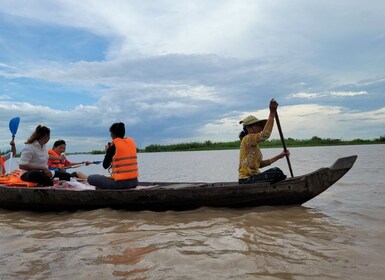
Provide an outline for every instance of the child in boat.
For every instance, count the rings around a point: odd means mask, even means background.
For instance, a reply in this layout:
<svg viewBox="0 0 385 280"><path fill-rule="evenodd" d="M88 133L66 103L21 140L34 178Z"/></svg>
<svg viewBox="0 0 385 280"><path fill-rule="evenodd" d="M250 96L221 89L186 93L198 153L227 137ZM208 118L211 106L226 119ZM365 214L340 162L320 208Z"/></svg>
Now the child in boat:
<svg viewBox="0 0 385 280"><path fill-rule="evenodd" d="M109 177L102 175L96 174L88 176L88 183L99 189L118 189L135 188L138 184L138 173L137 152L136 145L133 139L129 137L125 137L125 127L124 123L114 123L110 128L110 134L112 139L112 143L108 143L105 148L106 152L103 162L103 167L106 169L111 168L111 176Z"/></svg>
<svg viewBox="0 0 385 280"><path fill-rule="evenodd" d="M33 182L43 186L53 186L53 178L57 177L61 180L69 181L71 177L74 177L74 175L61 171L51 171L48 167L48 160L49 156L46 147L46 145L50 139L50 130L47 126L39 125L28 139L25 143L26 144L24 148L21 153L19 164L19 167L21 171L21 180L29 182Z"/></svg>
<svg viewBox="0 0 385 280"><path fill-rule="evenodd" d="M16 155L16 148L13 138L10 143L11 148L10 152L9 152L5 154L0 156L0 176L5 176L6 173L5 162L11 158L11 155L14 156Z"/></svg>
<svg viewBox="0 0 385 280"><path fill-rule="evenodd" d="M283 157L290 155L289 151L284 151L277 155L269 159L263 159L263 156L259 148L259 143L268 139L271 134L278 104L274 99L272 99L269 106L270 112L268 119L262 120L257 119L255 116L249 115L238 123L243 124L243 130L239 136L241 140L239 171L239 184L247 184L259 181L267 181L273 183L286 179L286 176L278 167L272 168L261 173L259 169L270 165Z"/></svg>
<svg viewBox="0 0 385 280"><path fill-rule="evenodd" d="M66 147L66 142L63 140L58 140L53 143L53 148L48 150L49 158L48 163L49 169L54 170L58 169L61 171L66 171L67 168L78 165L83 164L87 166L92 163L88 161L74 163L67 160L65 155ZM78 171L71 173L77 178L86 180L88 176Z"/></svg>

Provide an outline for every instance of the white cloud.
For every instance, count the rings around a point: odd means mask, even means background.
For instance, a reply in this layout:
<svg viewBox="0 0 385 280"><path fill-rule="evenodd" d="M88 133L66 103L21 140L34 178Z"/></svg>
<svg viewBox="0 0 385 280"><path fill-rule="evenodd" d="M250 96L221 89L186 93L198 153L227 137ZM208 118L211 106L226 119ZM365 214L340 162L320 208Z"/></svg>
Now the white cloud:
<svg viewBox="0 0 385 280"><path fill-rule="evenodd" d="M0 68L13 69L14 69L16 68L11 65L3 63L0 62Z"/></svg>
<svg viewBox="0 0 385 280"><path fill-rule="evenodd" d="M334 91L330 92L331 97L332 96L339 97L352 96L367 95L368 93L367 91L351 92L353 91L343 92L339 92Z"/></svg>
<svg viewBox="0 0 385 280"><path fill-rule="evenodd" d="M325 93L305 92L301 92L289 94L287 98L292 99L290 98L309 99L313 99L325 97L352 97L357 96L366 95L369 93L366 91L355 91L357 92L349 91L332 91L329 93Z"/></svg>
<svg viewBox="0 0 385 280"><path fill-rule="evenodd" d="M318 98L323 96L322 94L316 93L304 92L300 92L298 93L293 93L288 96L288 98L298 98L313 99Z"/></svg>
<svg viewBox="0 0 385 280"><path fill-rule="evenodd" d="M0 85L0 114L4 120L15 114L21 114L24 128L20 133L24 141L33 128L41 121L51 125L56 135L68 139L87 139L87 144L75 143L79 147L89 148L108 135L108 127L115 121L124 121L144 143L179 142L183 139L222 141L237 139L240 128L238 122L242 115L249 113L268 116L267 109L252 113L253 103L268 102L271 96L288 103L279 110L286 137L305 138L315 135L323 137L376 137L383 134L381 116L383 107L384 77L383 31L385 27L382 1L372 1L370 5L348 1L334 3L299 1L295 3L282 1L160 1L86 0L82 1L68 0L57 1L39 0L20 1L2 0L0 12L18 16L17 23L26 20L25 27L28 32L28 25L78 28L103 37L108 42L105 59L94 61L71 60L71 61L52 60L0 62L0 78L9 83L10 88ZM34 90L34 82L47 83L77 89L83 95L97 101L65 109L53 109L61 102L76 98L69 94L51 106L36 106L34 101L14 102L21 91ZM28 42L22 41L22 46L28 46ZM38 55L40 50L30 50ZM46 44L53 44L48 37ZM12 87L11 82L20 87Z"/></svg>
<svg viewBox="0 0 385 280"><path fill-rule="evenodd" d="M350 110L340 106L323 106L316 104L309 104L305 105L298 105L281 108L280 115L281 126L286 130L285 136L297 139L305 139L314 136L318 136L323 138L352 139L352 134L355 138L368 139L372 139L380 136L385 133L381 127L385 127L385 119L383 118L384 108L376 110L361 112Z"/></svg>
<svg viewBox="0 0 385 280"><path fill-rule="evenodd" d="M242 57L263 57L270 56L305 57L312 58L322 47L322 39L333 38L337 40L342 37L338 33L342 25L345 31L343 39L351 35L353 31L365 33L365 28L373 30L384 30L384 24L378 24L382 16L381 9L371 8L382 4L377 1L364 9L359 5L346 0L333 5L328 5L322 2L310 4L306 1L300 1L295 5L281 1L271 1L259 2L248 0L235 2L231 1L156 1L147 2L87 0L81 1L71 0L53 1L17 1L3 0L1 10L16 15L33 19L42 22L85 29L110 39L111 43L108 58L115 58L124 56L129 58L138 55L158 55L178 53L189 54L204 54L213 53L225 56ZM364 14L371 15L365 26L358 26ZM350 12L341 13L335 12L342 8Z"/></svg>
<svg viewBox="0 0 385 280"><path fill-rule="evenodd" d="M338 106L323 106L315 104L302 105L279 107L279 113L280 121L283 132L285 138L304 139L309 139L314 136L347 140L351 140L351 131L355 131L355 138L368 139L373 139L383 135L385 131L379 127L385 127L385 107L378 110L362 112L347 111L343 108ZM254 115L260 118L267 118L269 110L265 109L254 112L235 113L230 117L226 117L214 122L208 123L200 130L200 141L210 140L215 141L231 141L238 140L238 135L242 128L238 122L246 115ZM275 125L270 139L279 139L279 135ZM369 137L368 132L373 126L378 127L375 134Z"/></svg>
<svg viewBox="0 0 385 280"><path fill-rule="evenodd" d="M0 95L0 100L8 100L11 98L9 96L5 95Z"/></svg>

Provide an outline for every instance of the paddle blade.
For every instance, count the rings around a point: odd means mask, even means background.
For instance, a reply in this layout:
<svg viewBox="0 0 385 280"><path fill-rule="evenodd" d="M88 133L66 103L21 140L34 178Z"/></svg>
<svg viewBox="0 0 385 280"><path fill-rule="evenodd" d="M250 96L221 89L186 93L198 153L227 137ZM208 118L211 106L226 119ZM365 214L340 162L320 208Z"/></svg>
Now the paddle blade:
<svg viewBox="0 0 385 280"><path fill-rule="evenodd" d="M11 119L9 123L9 128L13 138L14 138L17 132L19 125L20 121L20 117L16 117L12 119Z"/></svg>
<svg viewBox="0 0 385 280"><path fill-rule="evenodd" d="M103 161L93 161L92 163L97 165L98 164L99 164Z"/></svg>

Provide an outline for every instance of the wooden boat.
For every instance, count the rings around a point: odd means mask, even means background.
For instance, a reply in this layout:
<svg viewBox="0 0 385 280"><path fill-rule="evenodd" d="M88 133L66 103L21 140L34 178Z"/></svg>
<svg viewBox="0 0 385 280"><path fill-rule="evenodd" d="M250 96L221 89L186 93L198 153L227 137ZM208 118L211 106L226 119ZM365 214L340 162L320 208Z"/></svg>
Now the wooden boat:
<svg viewBox="0 0 385 280"><path fill-rule="evenodd" d="M235 182L200 183L196 182L141 182L139 189L117 190L85 190L79 191L68 189L48 187L16 187L0 185L0 207L11 209L25 209L42 211L47 210L63 210L104 208L108 207L116 209L161 211L168 210L189 210L201 207L226 207L235 208L280 205L301 205L325 191L347 173L356 161L357 155L337 159L334 164L326 168L321 168L311 173L286 179L274 184L263 182L241 185Z"/></svg>

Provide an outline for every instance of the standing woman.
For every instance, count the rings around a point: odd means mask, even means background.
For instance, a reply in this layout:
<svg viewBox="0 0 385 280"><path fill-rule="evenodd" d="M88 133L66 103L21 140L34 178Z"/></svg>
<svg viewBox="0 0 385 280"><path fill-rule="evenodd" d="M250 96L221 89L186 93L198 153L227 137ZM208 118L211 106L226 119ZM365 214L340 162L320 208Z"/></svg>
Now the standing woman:
<svg viewBox="0 0 385 280"><path fill-rule="evenodd" d="M138 174L137 151L136 145L133 139L129 137L125 137L125 124L120 122L121 123L114 123L109 129L112 141L112 143L108 143L105 147L106 153L103 162L103 167L106 169L111 168L111 176L109 177L103 175L95 174L88 176L88 183L94 186L98 189L120 189L135 188L138 184L138 180L139 174Z"/></svg>
<svg viewBox="0 0 385 280"><path fill-rule="evenodd" d="M254 116L251 115L238 122L243 125L243 130L239 136L241 140L239 171L239 184L247 184L259 181L267 181L273 183L280 181L286 178L282 171L277 167L269 169L262 173L261 173L259 169L270 165L276 161L290 154L289 151L284 151L274 157L268 159L264 159L259 147L259 143L265 141L270 137L274 123L274 120L278 104L273 98L269 105L270 113L267 120L259 120Z"/></svg>
<svg viewBox="0 0 385 280"><path fill-rule="evenodd" d="M59 171L57 172L52 172L48 167L48 161L49 155L46 146L47 143L50 139L50 129L45 126L39 125L25 143L26 144L24 148L21 153L19 164L19 169L20 167L22 173L21 178L23 181L27 181L37 183L44 186L53 186L53 177L59 177L60 180L70 180L71 174L64 172Z"/></svg>

